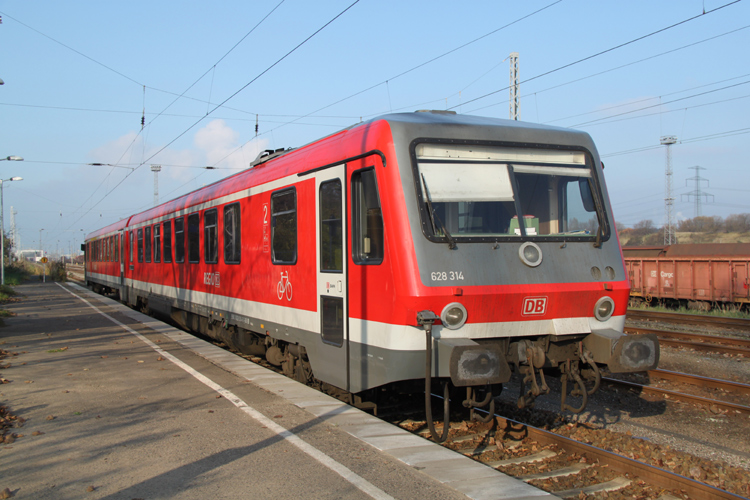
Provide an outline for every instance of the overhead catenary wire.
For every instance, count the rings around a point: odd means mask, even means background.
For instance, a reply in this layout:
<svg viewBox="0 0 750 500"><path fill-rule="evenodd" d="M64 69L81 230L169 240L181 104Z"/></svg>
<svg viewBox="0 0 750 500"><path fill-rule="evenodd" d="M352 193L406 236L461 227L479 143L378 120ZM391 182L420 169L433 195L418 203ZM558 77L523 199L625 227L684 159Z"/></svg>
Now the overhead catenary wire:
<svg viewBox="0 0 750 500"><path fill-rule="evenodd" d="M232 94L208 112L205 117L200 118L147 158L140 162L138 166L131 172L130 172L105 194L100 200L95 203L71 225L71 227L79 221L105 199L137 170L171 145L211 114L218 109L225 103L229 101L280 63L304 45L310 40L356 5L361 0L356 0L348 6L306 38L290 50Z"/></svg>
<svg viewBox="0 0 750 500"><path fill-rule="evenodd" d="M657 107L660 107L664 105L682 101L709 94L745 85L750 84L750 80L707 91L676 99L669 101L643 107L633 110L627 111L606 117L571 125L573 127L578 127L587 125L616 117L634 113L640 111Z"/></svg>
<svg viewBox="0 0 750 500"><path fill-rule="evenodd" d="M317 113L353 98L388 83L390 81L397 79L466 47L518 23L544 11L564 0L557 0L537 10L536 10L472 40L410 68L400 73L380 82L335 101L315 110L300 116L269 131L272 135L273 131L285 126L295 124L300 120L315 115L316 118L321 118ZM234 154L255 139L255 136L217 161L219 163Z"/></svg>
<svg viewBox="0 0 750 500"><path fill-rule="evenodd" d="M678 47L624 64L558 84L539 90L533 91L534 95L543 93L599 76L631 66L661 57L705 43L748 29L750 24L742 27ZM464 112L469 114L492 107L505 104L509 101L507 99L496 103L484 106ZM566 119L566 117L549 121L543 123L552 123ZM582 115L593 113L594 112L587 112ZM501 90L508 90L506 88Z"/></svg>
<svg viewBox="0 0 750 500"><path fill-rule="evenodd" d="M750 127L746 128L738 129L701 136L680 140L675 144L685 144L734 136L738 135L742 135L750 133ZM604 158L624 155L647 151L655 149L662 149L664 145L659 144L653 145L630 149L612 153L601 154L600 157Z"/></svg>
<svg viewBox="0 0 750 500"><path fill-rule="evenodd" d="M198 113L201 113L206 110L203 109L200 109L200 105L198 110ZM263 130L269 127L267 126L263 127L262 125L261 130ZM214 113L215 114L211 116L217 117L217 113ZM296 124L300 124L302 122L300 121L298 122L296 122ZM224 108L228 108L227 104L226 106L225 104ZM209 100L205 102L210 102L211 100L210 98ZM153 114L149 115L146 116L153 116ZM256 118L253 115L252 119ZM155 131L152 130L152 135ZM394 104L396 104L396 102L394 99ZM140 149L140 147L136 148L136 149ZM233 160L235 159L239 159L237 158L233 158ZM397 94L394 94L394 98L396 95ZM151 101L151 98L148 100ZM194 167L197 168L201 168L199 167ZM215 97L219 97L218 95ZM151 95L148 96L151 97ZM135 122L135 120L132 121ZM204 108L206 107L205 105ZM223 114L225 113L220 113ZM261 120L263 121L262 118ZM174 132L173 130L172 132ZM268 137L267 135L266 137ZM236 145L236 142L235 143ZM114 178L114 175L113 176Z"/></svg>
<svg viewBox="0 0 750 500"><path fill-rule="evenodd" d="M743 0L735 0L733 1L697 15L633 39L593 54L555 68L529 78L520 82L519 85L532 81L603 55L671 29L738 3ZM460 105L464 105L477 101L498 93L509 89L509 85L500 89L485 94L465 102ZM459 106L456 105L446 109L451 110Z"/></svg>
<svg viewBox="0 0 750 500"><path fill-rule="evenodd" d="M658 115L660 116L671 113L680 112L685 112L690 109L694 109L704 107L750 98L750 94L730 98L684 107L672 110L661 110L651 113L638 115L638 116L629 117L614 119L604 119L592 125L605 125L625 121L645 118ZM634 111L642 111L640 109Z"/></svg>

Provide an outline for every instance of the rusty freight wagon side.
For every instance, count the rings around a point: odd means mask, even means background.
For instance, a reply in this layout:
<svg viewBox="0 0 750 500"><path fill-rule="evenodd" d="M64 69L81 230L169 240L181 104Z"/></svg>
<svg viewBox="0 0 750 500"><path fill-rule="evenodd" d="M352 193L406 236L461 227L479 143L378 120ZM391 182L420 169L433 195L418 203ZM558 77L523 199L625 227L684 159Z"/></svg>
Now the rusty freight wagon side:
<svg viewBox="0 0 750 500"><path fill-rule="evenodd" d="M623 253L631 286L631 301L637 302L658 300L663 301L680 301L689 307L706 310L714 303L735 304L747 306L750 302L750 244L741 243L733 244L714 243L716 244L682 244L660 247L623 247Z"/></svg>

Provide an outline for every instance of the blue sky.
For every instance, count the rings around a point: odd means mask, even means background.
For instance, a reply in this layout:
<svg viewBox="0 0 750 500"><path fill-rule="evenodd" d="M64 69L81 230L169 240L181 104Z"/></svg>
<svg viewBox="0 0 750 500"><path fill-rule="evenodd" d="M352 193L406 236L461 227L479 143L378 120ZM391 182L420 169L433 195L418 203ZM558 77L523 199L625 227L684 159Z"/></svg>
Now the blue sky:
<svg viewBox="0 0 750 500"><path fill-rule="evenodd" d="M713 195L712 203L703 202L703 215L750 213L750 175L744 146L750 137L750 1L712 0L593 2L574 0L446 2L361 0L335 19L355 0L312 2L271 0L214 2L69 2L1 0L0 5L0 125L0 156L21 155L25 162L0 162L1 177L22 176L24 181L4 183L5 229L10 226L10 206L14 208L23 248L38 248L41 228L45 250L78 248L85 233L152 206L154 178L149 165L160 164L159 199L168 200L245 168L261 149L299 146L352 124L387 112L450 108L460 113L508 118L509 53L519 52L521 88L521 120L582 129L593 135L606 166L605 174L617 222L628 226L645 219L663 223L665 150L658 145L661 135L677 135L679 142L672 147L676 217L694 217L694 200L684 195L695 190L693 166L702 166L703 190Z"/></svg>

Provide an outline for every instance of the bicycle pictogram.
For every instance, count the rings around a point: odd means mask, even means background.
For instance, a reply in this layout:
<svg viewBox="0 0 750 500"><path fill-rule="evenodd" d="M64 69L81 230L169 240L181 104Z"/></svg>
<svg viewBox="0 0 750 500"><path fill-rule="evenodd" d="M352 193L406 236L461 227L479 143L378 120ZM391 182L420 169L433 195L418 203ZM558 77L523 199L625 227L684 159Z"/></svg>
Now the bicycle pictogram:
<svg viewBox="0 0 750 500"><path fill-rule="evenodd" d="M287 301L291 301L292 297L292 286L288 278L288 272L280 272L280 280L277 285L277 295L280 301L286 294Z"/></svg>

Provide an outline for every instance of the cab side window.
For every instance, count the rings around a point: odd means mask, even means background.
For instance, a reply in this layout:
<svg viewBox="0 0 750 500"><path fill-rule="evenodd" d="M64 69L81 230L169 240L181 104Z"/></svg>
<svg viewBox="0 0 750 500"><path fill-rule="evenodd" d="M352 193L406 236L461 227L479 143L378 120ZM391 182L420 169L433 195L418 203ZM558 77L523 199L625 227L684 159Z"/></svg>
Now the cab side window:
<svg viewBox="0 0 750 500"><path fill-rule="evenodd" d="M352 259L357 264L363 264L376 265L382 263L384 256L384 241L383 218L378 192L375 172L374 168L370 168L354 172L351 177L352 189Z"/></svg>

